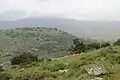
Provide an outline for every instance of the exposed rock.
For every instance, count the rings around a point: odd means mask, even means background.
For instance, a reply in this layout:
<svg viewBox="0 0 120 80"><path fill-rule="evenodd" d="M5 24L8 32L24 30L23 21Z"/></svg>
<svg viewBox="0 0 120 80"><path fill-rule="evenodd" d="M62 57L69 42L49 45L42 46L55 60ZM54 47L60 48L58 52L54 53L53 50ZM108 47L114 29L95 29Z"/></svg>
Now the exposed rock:
<svg viewBox="0 0 120 80"><path fill-rule="evenodd" d="M85 68L88 73L93 76L99 76L106 73L107 72L104 66L105 65L99 64L93 64L91 65L90 65L86 68Z"/></svg>
<svg viewBox="0 0 120 80"><path fill-rule="evenodd" d="M68 72L68 70L59 70L60 73L64 73Z"/></svg>

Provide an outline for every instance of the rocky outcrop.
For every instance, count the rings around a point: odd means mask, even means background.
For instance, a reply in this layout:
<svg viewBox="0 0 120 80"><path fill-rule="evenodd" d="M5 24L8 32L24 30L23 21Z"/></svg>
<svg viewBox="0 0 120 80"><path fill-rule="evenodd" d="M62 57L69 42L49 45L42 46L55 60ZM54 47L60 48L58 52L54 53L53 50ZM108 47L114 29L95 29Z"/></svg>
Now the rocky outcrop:
<svg viewBox="0 0 120 80"><path fill-rule="evenodd" d="M91 64L93 65L89 65L89 66L85 68L88 73L89 74L93 76L98 76L106 74L107 70L105 69L104 65L100 64Z"/></svg>

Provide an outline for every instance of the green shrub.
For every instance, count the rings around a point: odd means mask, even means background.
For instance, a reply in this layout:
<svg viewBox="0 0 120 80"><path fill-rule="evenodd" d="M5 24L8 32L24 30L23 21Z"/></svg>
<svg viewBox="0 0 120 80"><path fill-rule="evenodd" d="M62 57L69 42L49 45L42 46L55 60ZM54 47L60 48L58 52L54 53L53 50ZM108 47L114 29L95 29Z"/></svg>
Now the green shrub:
<svg viewBox="0 0 120 80"><path fill-rule="evenodd" d="M21 54L12 58L11 60L11 64L14 65L26 64L32 62L33 61L37 61L38 59L36 58L38 57L30 53L24 53L22 54Z"/></svg>
<svg viewBox="0 0 120 80"><path fill-rule="evenodd" d="M112 47L108 47L108 48L101 49L99 52L100 56L103 57L107 57L109 55L113 55L114 52L115 54L115 52Z"/></svg>
<svg viewBox="0 0 120 80"><path fill-rule="evenodd" d="M10 80L10 75L9 75L6 73L0 73L0 80Z"/></svg>
<svg viewBox="0 0 120 80"><path fill-rule="evenodd" d="M0 65L0 71L4 71L3 66Z"/></svg>
<svg viewBox="0 0 120 80"><path fill-rule="evenodd" d="M54 67L55 71L62 70L64 70L66 67L67 66L62 63L58 63L60 64L55 64Z"/></svg>
<svg viewBox="0 0 120 80"><path fill-rule="evenodd" d="M40 62L42 62L46 59L42 58L37 60Z"/></svg>

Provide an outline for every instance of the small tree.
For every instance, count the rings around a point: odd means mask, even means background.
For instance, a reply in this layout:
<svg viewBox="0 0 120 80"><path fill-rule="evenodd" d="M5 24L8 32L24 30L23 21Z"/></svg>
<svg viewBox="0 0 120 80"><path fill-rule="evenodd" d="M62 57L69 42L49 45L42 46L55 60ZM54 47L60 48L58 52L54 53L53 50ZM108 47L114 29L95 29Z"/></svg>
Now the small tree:
<svg viewBox="0 0 120 80"><path fill-rule="evenodd" d="M100 43L89 43L91 44L87 44L87 50L94 49L100 49L101 48Z"/></svg>
<svg viewBox="0 0 120 80"><path fill-rule="evenodd" d="M70 49L72 52L79 53L84 52L86 49L86 45L82 42L84 41L80 41L79 39L74 39L73 42L73 44Z"/></svg>
<svg viewBox="0 0 120 80"><path fill-rule="evenodd" d="M110 43L108 42L104 42L106 43L101 44L101 47L106 47L110 46Z"/></svg>
<svg viewBox="0 0 120 80"><path fill-rule="evenodd" d="M118 39L115 43L114 41L114 46L120 46L120 39Z"/></svg>

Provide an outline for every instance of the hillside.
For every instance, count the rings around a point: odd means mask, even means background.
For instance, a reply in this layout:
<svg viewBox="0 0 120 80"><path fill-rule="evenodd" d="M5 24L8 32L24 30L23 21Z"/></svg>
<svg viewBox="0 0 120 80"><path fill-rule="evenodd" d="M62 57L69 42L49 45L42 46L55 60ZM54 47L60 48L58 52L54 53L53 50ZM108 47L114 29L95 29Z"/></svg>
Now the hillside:
<svg viewBox="0 0 120 80"><path fill-rule="evenodd" d="M73 19L63 18L47 17L34 17L32 18L27 18L18 20L10 21L0 21L0 28L3 29L22 27L32 27L36 25L36 26L49 27L57 28L64 31L68 32L75 35L75 36L86 37L97 39L113 40L114 40L118 37L120 37L120 22L118 21L82 21Z"/></svg>
<svg viewBox="0 0 120 80"><path fill-rule="evenodd" d="M114 47L111 47L105 48L98 50L85 53L83 53L79 55L69 56L58 58L53 58L52 61L46 61L34 63L26 65L24 68L18 68L12 69L5 71L4 72L4 73L8 73L9 77L10 76L11 80L120 80L120 47L118 46ZM85 69L85 68L89 66L91 64L102 64L104 65L107 72L106 73L106 74L98 76L90 76ZM62 72L61 74L60 70L66 70L66 72ZM96 78L97 79L92 79L92 78ZM110 49L112 48L113 50ZM2 77L1 79L3 79Z"/></svg>
<svg viewBox="0 0 120 80"><path fill-rule="evenodd" d="M0 60L1 60L0 62L3 62L8 60L12 57L16 55L22 53L20 52L25 51L29 52L34 53L34 54L39 56L39 58L45 57L45 58L49 57L53 58L51 57L57 57L64 56L68 54L68 50L69 48L72 44L72 40L76 38L78 38L74 36L63 31L59 30L58 30L55 28L48 28L38 27L36 28L21 28L5 30L0 30ZM81 40L83 40L82 38Z"/></svg>

